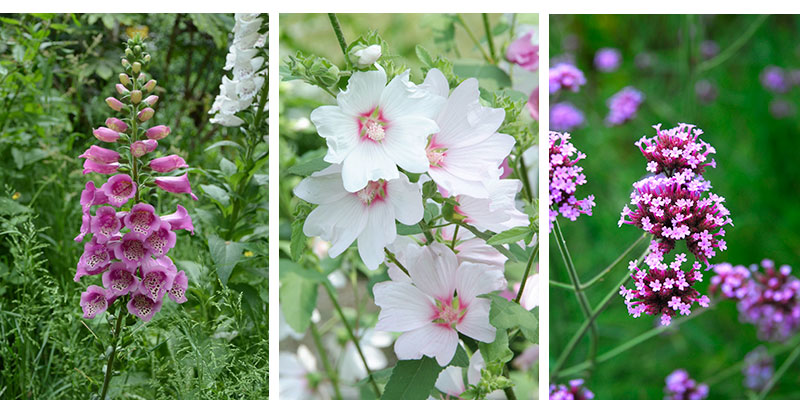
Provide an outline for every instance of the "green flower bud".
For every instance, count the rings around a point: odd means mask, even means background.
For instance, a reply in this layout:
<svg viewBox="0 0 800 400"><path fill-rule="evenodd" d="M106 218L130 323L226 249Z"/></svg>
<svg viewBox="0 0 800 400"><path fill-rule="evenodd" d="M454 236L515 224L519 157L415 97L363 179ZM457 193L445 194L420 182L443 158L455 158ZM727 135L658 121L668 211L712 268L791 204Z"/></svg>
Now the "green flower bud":
<svg viewBox="0 0 800 400"><path fill-rule="evenodd" d="M135 90L130 92L130 97L133 104L137 104L141 102L142 98L142 92L139 90Z"/></svg>
<svg viewBox="0 0 800 400"><path fill-rule="evenodd" d="M130 77L126 74L124 73L120 73L119 76L119 80L122 85L126 86L126 87L130 85L131 83Z"/></svg>
<svg viewBox="0 0 800 400"><path fill-rule="evenodd" d="M141 63L140 63L137 61L132 64L132 70L134 74L138 74L141 70Z"/></svg>
<svg viewBox="0 0 800 400"><path fill-rule="evenodd" d="M157 84L157 81L152 79L148 81L143 87L146 91L148 93L152 92L155 88Z"/></svg>

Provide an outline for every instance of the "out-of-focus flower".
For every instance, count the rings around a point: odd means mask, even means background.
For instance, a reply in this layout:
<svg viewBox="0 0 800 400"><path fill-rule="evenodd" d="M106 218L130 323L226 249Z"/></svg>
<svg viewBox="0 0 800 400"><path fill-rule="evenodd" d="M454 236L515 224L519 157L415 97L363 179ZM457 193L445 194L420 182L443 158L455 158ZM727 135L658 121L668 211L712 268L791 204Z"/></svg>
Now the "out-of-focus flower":
<svg viewBox="0 0 800 400"><path fill-rule="evenodd" d="M719 45L715 41L711 40L704 40L700 45L700 52L703 59L706 60L712 59L714 57L719 53L720 49Z"/></svg>
<svg viewBox="0 0 800 400"><path fill-rule="evenodd" d="M774 373L774 358L770 355L765 347L761 345L746 355L744 361L745 364L742 370L744 377L744 386L749 389L756 391L761 391L772 377Z"/></svg>
<svg viewBox="0 0 800 400"><path fill-rule="evenodd" d="M769 104L769 111L772 116L777 119L782 119L790 117L794 115L796 110L794 105L790 102L786 100L782 99L772 99Z"/></svg>
<svg viewBox="0 0 800 400"><path fill-rule="evenodd" d="M580 160L586 158L585 154L577 150L569 140L571 134L550 131L549 136L549 186L550 230L559 213L574 222L580 214L591 215L594 204L594 196L590 195L579 201L575 196L577 187L586 183L586 176L582 173L583 168L577 165Z"/></svg>
<svg viewBox="0 0 800 400"><path fill-rule="evenodd" d="M761 83L766 89L776 93L786 93L790 88L786 73L783 68L775 66L767 66L762 72L760 76Z"/></svg>
<svg viewBox="0 0 800 400"><path fill-rule="evenodd" d="M622 58L620 51L614 48L601 48L595 53L594 64L597 69L602 72L613 72L617 70L621 64Z"/></svg>
<svg viewBox="0 0 800 400"><path fill-rule="evenodd" d="M714 266L714 271L716 275L711 278L711 284L709 287L709 293L716 294L718 290L723 297L730 299L741 299L747 294L751 273L746 267L740 265L734 266L729 263L722 263Z"/></svg>
<svg viewBox="0 0 800 400"><path fill-rule="evenodd" d="M532 118L538 121L539 119L539 87L537 86L531 93L531 94L526 105Z"/></svg>
<svg viewBox="0 0 800 400"><path fill-rule="evenodd" d="M539 344L531 344L518 356L512 361L512 365L519 370L526 371L530 370L533 366L538 364L539 348Z"/></svg>
<svg viewBox="0 0 800 400"><path fill-rule="evenodd" d="M622 124L635 117L637 111L645 98L643 93L631 86L627 86L615 94L608 100L607 104L609 108L609 113L606 118L607 123L613 126Z"/></svg>
<svg viewBox="0 0 800 400"><path fill-rule="evenodd" d="M742 320L757 325L759 338L770 341L781 341L793 335L800 330L800 281L791 274L791 267L786 264L777 269L773 261L765 259L761 263L761 270L755 265L751 267L752 279L748 286L748 293L738 302L738 307Z"/></svg>
<svg viewBox="0 0 800 400"><path fill-rule="evenodd" d="M367 329L359 337L359 344L366 360L368 367L373 371L380 370L384 368L388 365L388 361L382 349L391 346L393 339L392 335L387 332L382 332L371 329ZM342 350L342 353L339 359L339 378L344 382L355 383L367 377L367 371L355 345L352 341L348 341Z"/></svg>
<svg viewBox="0 0 800 400"><path fill-rule="evenodd" d="M695 93L698 99L702 102L706 104L713 102L718 97L718 92L715 86L709 80L705 79L701 79L696 82L695 87Z"/></svg>
<svg viewBox="0 0 800 400"><path fill-rule="evenodd" d="M286 352L280 352L279 357L279 362L281 367L279 372L280 386L279 398L283 399L294 400L305 400L316 399L325 400L330 399L330 395L331 389L328 382L322 382L312 377L317 374L316 359L308 348L304 345L300 345L297 350L297 354Z"/></svg>
<svg viewBox="0 0 800 400"><path fill-rule="evenodd" d="M531 31L513 41L506 49L506 59L510 62L516 64L525 69L532 71L538 70L539 58L539 46L533 41L534 32Z"/></svg>
<svg viewBox="0 0 800 400"><path fill-rule="evenodd" d="M554 103L550 108L550 129L556 131L570 131L584 123L584 116L582 112L569 102Z"/></svg>
<svg viewBox="0 0 800 400"><path fill-rule="evenodd" d="M595 394L583 386L584 382L583 379L576 379L568 382L568 386L563 384L557 385L554 384L550 386L549 395L549 400L590 400L595 398Z"/></svg>
<svg viewBox="0 0 800 400"><path fill-rule="evenodd" d="M568 63L560 63L549 69L549 90L551 95L561 90L569 90L573 92L578 92L580 87L586 83L586 80L582 71L579 70L575 65Z"/></svg>
<svg viewBox="0 0 800 400"><path fill-rule="evenodd" d="M686 371L682 369L678 369L671 373L666 379L665 396L665 400L701 400L707 398L709 393L708 385L702 383L698 384L694 379L691 379Z"/></svg>

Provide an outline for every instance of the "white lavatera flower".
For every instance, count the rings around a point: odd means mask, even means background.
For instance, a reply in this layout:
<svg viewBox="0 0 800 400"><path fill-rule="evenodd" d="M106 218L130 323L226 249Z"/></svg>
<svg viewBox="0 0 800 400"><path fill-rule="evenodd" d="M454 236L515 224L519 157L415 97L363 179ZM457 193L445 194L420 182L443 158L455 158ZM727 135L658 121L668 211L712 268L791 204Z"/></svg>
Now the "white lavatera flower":
<svg viewBox="0 0 800 400"><path fill-rule="evenodd" d="M329 386L325 383L321 383L316 387L312 387L308 376L317 372L316 359L309 349L304 345L300 345L296 354L288 352L280 352L279 357L280 369L279 373L280 387L280 399L296 400L329 399L331 390Z"/></svg>
<svg viewBox="0 0 800 400"><path fill-rule="evenodd" d="M342 382L351 383L355 383L367 377L367 372L354 344L352 341L348 341L343 348L334 342L328 346L329 352L333 359L337 360L339 374L339 378ZM370 328L359 332L359 342L360 346L370 370L375 371L383 369L388 365L388 361L382 349L391 346L393 339L392 335L386 332L381 332ZM333 335L328 337L335 341Z"/></svg>
<svg viewBox="0 0 800 400"><path fill-rule="evenodd" d="M360 191L348 192L343 185L342 166L334 164L305 178L294 190L296 196L311 203L320 205L308 215L303 227L304 235L311 237L317 236L332 243L328 253L333 259L343 253L356 239L360 257L369 269L376 269L385 259L384 248L397 238L395 220L409 226L418 223L423 217L423 205L420 184L410 182L403 173L397 179L369 181Z"/></svg>
<svg viewBox="0 0 800 400"><path fill-rule="evenodd" d="M475 227L481 231L502 232L515 227L529 225L528 216L516 208L516 196L520 191L522 187L521 181L514 179L499 179L499 169L496 173L496 178L486 181L485 184L489 194L489 198L478 198L465 195L456 196L459 205L455 207L455 212L465 217L464 222Z"/></svg>
<svg viewBox="0 0 800 400"><path fill-rule="evenodd" d="M395 343L394 350L399 359L418 359L424 356L435 358L440 366L445 366L451 361L457 348L459 332L478 341L489 343L495 339L496 330L489 322L490 301L476 296L502 289L506 284L501 271L484 265L465 262L459 265L455 253L446 245L436 242L418 249L415 254L406 255L408 261L404 264L410 276L402 276L395 273L390 274L393 280L376 284L373 288L375 304L381 308L376 330L402 333Z"/></svg>
<svg viewBox="0 0 800 400"><path fill-rule="evenodd" d="M486 182L494 179L495 172L510 153L516 141L511 135L496 133L505 119L504 109L484 107L480 104L478 80L471 78L464 81L450 93L447 80L439 69L432 69L428 73L421 87L438 96L447 98L446 103L437 116L436 122L440 130L433 134L429 140L426 150L430 166L428 173L438 185L441 193L446 196L463 194L478 198L489 198Z"/></svg>
<svg viewBox="0 0 800 400"><path fill-rule="evenodd" d="M467 390L467 385L474 385L481 381L481 370L486 368L486 364L480 352L476 351L470 358L466 373L467 378L465 383L463 373L463 368L454 366L449 366L442 371L435 382L435 388L454 399L459 399L462 394ZM489 394L487 399L504 399L503 392L499 390Z"/></svg>
<svg viewBox="0 0 800 400"><path fill-rule="evenodd" d="M538 296L540 289L540 280L538 274L533 274L527 277L523 293L520 299L520 305L524 308L529 311L538 306ZM517 294L521 286L520 282L513 285Z"/></svg>
<svg viewBox="0 0 800 400"><path fill-rule="evenodd" d="M374 44L376 45L371 45L355 52L354 55L357 59L356 58L356 63L359 68L363 68L368 67L375 63L381 57L382 53L382 49L380 45Z"/></svg>
<svg viewBox="0 0 800 400"><path fill-rule="evenodd" d="M380 68L376 71L354 72L349 81L347 89L337 94L337 105L322 106L312 111L311 118L320 136L327 140L328 152L323 160L336 164L342 164L342 176L345 189L350 192L361 191L370 181L391 180L399 178L398 166L409 172L422 173L427 172L429 164L425 149L428 135L438 131L438 126L433 120L444 103L444 99L425 90L421 90L409 80L409 70L397 76L387 85L386 72Z"/></svg>

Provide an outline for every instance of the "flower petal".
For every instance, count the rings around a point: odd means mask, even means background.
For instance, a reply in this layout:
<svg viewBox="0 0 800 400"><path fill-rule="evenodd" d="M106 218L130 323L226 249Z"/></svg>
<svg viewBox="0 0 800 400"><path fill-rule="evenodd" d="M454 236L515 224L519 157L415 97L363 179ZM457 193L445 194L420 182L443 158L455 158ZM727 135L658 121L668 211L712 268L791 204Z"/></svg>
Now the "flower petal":
<svg viewBox="0 0 800 400"><path fill-rule="evenodd" d="M431 323L435 313L434 305L431 299L410 283L386 281L375 284L373 288L375 303L381 309L375 329L380 331L403 332L420 328Z"/></svg>
<svg viewBox="0 0 800 400"><path fill-rule="evenodd" d="M333 163L341 163L347 156L357 145L359 141L359 129L357 117L356 115L345 114L340 107L334 106L322 106L313 110L310 116L311 121L314 123L320 136L326 139L328 151L325 157L325 161Z"/></svg>
<svg viewBox="0 0 800 400"><path fill-rule="evenodd" d="M386 85L386 73L381 69L374 71L358 71L354 73L349 80L347 90L340 92L337 96L337 102L343 113L355 116L370 112L378 104Z"/></svg>
<svg viewBox="0 0 800 400"><path fill-rule="evenodd" d="M421 328L406 332L399 337L395 343L394 349L399 359L420 359L423 355L435 358L440 366L446 366L452 359L456 351L458 344L458 335L456 331L452 329L433 324L429 324Z"/></svg>
<svg viewBox="0 0 800 400"><path fill-rule="evenodd" d="M439 112L445 101L443 97L435 95L425 90L421 90L413 83L409 81L409 69L401 74L392 79L383 91L380 98L379 105L384 117L391 123L400 118L414 115L430 119L434 119Z"/></svg>
<svg viewBox="0 0 800 400"><path fill-rule="evenodd" d="M458 267L455 273L456 287L459 296L459 300L464 304L470 305L477 296L499 290L503 289L507 283L503 275L503 272L495 268L492 268L487 265L465 262Z"/></svg>
<svg viewBox="0 0 800 400"><path fill-rule="evenodd" d="M304 235L311 237L319 236L324 240L331 242L329 257L336 257L346 250L361 233L367 222L367 213L362 202L354 196L348 195L339 200L331 203L320 205L309 214L303 228Z"/></svg>
<svg viewBox="0 0 800 400"><path fill-rule="evenodd" d="M369 181L376 181L380 179L390 180L398 177L399 173L396 165L386 153L382 145L369 140L364 140L347 156L343 163L342 170L342 176L344 188L349 192L355 192L364 188Z"/></svg>
<svg viewBox="0 0 800 400"><path fill-rule="evenodd" d="M387 130L386 135L382 143L387 154L396 164L410 172L419 173L423 173L427 171L429 167L429 162L426 152L427 138L429 135L438 131L438 125L431 119L412 115L402 117L392 121Z"/></svg>
<svg viewBox="0 0 800 400"><path fill-rule="evenodd" d="M424 250L418 254L416 258L411 258L406 265L412 280L417 287L423 292L436 299L446 302L450 302L456 287L456 271L458 266L455 253L447 246L439 242L435 242L430 245L423 248Z"/></svg>
<svg viewBox="0 0 800 400"><path fill-rule="evenodd" d="M369 214L367 223L358 238L358 248L360 256L368 268L374 270L383 262L385 257L384 252L384 247L395 241L396 237L396 229L394 212L391 206L385 201L375 201L369 207Z"/></svg>
<svg viewBox="0 0 800 400"><path fill-rule="evenodd" d="M394 209L395 217L397 220L406 225L412 225L417 223L423 218L424 210L422 198L421 187L416 183L411 183L408 179L404 174L398 179L387 181L387 198Z"/></svg>
<svg viewBox="0 0 800 400"><path fill-rule="evenodd" d="M463 318L456 328L460 332L467 336L479 341L487 343L491 343L495 340L496 332L496 328L490 324L489 320L490 300L482 298L478 298L471 302Z"/></svg>
<svg viewBox="0 0 800 400"><path fill-rule="evenodd" d="M310 176L302 180L294 189L294 193L297 197L314 204L325 204L337 201L349 193L343 189L341 174L341 166L334 164L320 171L315 172Z"/></svg>

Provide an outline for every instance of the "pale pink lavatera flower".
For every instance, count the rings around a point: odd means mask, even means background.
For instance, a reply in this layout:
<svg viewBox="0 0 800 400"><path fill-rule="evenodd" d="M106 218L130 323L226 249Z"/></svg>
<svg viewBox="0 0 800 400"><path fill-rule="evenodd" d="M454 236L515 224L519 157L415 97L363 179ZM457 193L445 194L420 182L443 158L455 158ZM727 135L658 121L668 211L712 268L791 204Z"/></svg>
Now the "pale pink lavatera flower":
<svg viewBox="0 0 800 400"><path fill-rule="evenodd" d="M90 173L97 173L107 175L111 174L116 173L120 165L120 164L115 162L108 164L97 162L91 159L87 159L84 161L83 168L84 168L82 172L84 175Z"/></svg>
<svg viewBox="0 0 800 400"><path fill-rule="evenodd" d="M144 243L146 237L136 232L129 232L122 236L122 240L114 245L114 253L117 259L119 259L127 265L137 265L150 258L151 253Z"/></svg>
<svg viewBox="0 0 800 400"><path fill-rule="evenodd" d="M152 205L145 203L139 203L134 205L124 218L124 224L131 232L140 234L145 238L158 229L161 223L159 216L155 213L155 209Z"/></svg>
<svg viewBox="0 0 800 400"><path fill-rule="evenodd" d="M188 193L194 201L198 200L197 196L193 194L190 183L188 179L188 174L184 174L176 177L161 177L155 178L155 184L163 190L173 193Z"/></svg>
<svg viewBox="0 0 800 400"><path fill-rule="evenodd" d="M104 127L100 127L93 130L93 135L99 140L103 142L112 143L116 142L120 137L120 132L115 130Z"/></svg>
<svg viewBox="0 0 800 400"><path fill-rule="evenodd" d="M149 164L150 169L157 172L164 173L171 172L179 168L189 167L183 158L177 155L170 155L151 160Z"/></svg>
<svg viewBox="0 0 800 400"><path fill-rule="evenodd" d="M459 332L478 341L489 343L495 340L496 329L489 323L490 300L476 296L503 289L505 282L502 272L484 265L466 262L459 265L455 253L446 245L437 242L421 248L418 253L410 256L405 266L409 273L409 277L393 275L393 280L376 284L373 290L376 305L381 308L376 330L402 333L395 343L394 349L399 359L418 359L424 356L435 358L440 366L446 366L452 359L458 346Z"/></svg>
<svg viewBox="0 0 800 400"><path fill-rule="evenodd" d="M128 312L140 318L145 322L149 322L152 318L161 308L163 304L163 300L154 301L149 298L146 294L142 293L142 289L143 285L140 284L138 290L131 295L131 298L127 304L127 308Z"/></svg>
<svg viewBox="0 0 800 400"><path fill-rule="evenodd" d="M532 118L537 121L539 120L539 87L537 86L531 93L527 102L526 105Z"/></svg>
<svg viewBox="0 0 800 400"><path fill-rule="evenodd" d="M132 265L127 265L121 262L116 262L111 264L108 270L102 274L102 279L103 285L106 289L106 296L110 302L121 296L125 295L138 289L139 281L135 274L138 266Z"/></svg>
<svg viewBox="0 0 800 400"><path fill-rule="evenodd" d="M107 309L109 301L106 298L106 292L103 288L96 285L90 285L85 292L81 294L80 306L82 307L84 313L82 318L93 319L98 314L103 312Z"/></svg>
<svg viewBox="0 0 800 400"><path fill-rule="evenodd" d="M515 201L516 195L522 188L521 181L514 179L500 179L496 178L485 183L489 192L489 198L477 198L465 195L456 196L459 205L454 208L456 212L464 217L464 222L475 227L481 231L487 230L498 233L519 226L527 226L529 222L528 216L517 209Z"/></svg>
<svg viewBox="0 0 800 400"><path fill-rule="evenodd" d="M120 157L119 153L113 150L94 145L93 145L78 157L82 158L100 163L106 164L110 164L118 162Z"/></svg>
<svg viewBox="0 0 800 400"><path fill-rule="evenodd" d="M136 184L129 175L123 174L118 174L108 179L108 181L102 185L100 189L105 195L109 204L115 207L120 207L123 205L135 195L137 188Z"/></svg>
<svg viewBox="0 0 800 400"><path fill-rule="evenodd" d="M470 232L462 228L458 231L455 248L457 257L459 263L468 262L483 264L496 268L502 271L507 260L505 256L492 246L487 244L486 241L475 236ZM452 241L453 235L455 228L452 224L439 229L443 240L448 243Z"/></svg>
<svg viewBox="0 0 800 400"><path fill-rule="evenodd" d="M109 206L104 206L97 209L95 215L91 219L91 230L98 243L106 243L118 234L122 226L122 222L114 208Z"/></svg>
<svg viewBox="0 0 800 400"><path fill-rule="evenodd" d="M506 59L511 62L518 65L526 70L533 71L537 70L539 65L539 46L533 43L533 30L513 41L506 49Z"/></svg>
<svg viewBox="0 0 800 400"><path fill-rule="evenodd" d="M504 109L483 107L480 103L478 81L473 78L465 80L448 97L449 89L447 79L438 69L433 69L428 72L423 87L433 94L448 99L435 120L440 129L430 137L426 148L426 152L430 167L428 173L445 196L464 194L475 197L486 198L490 195L483 182L490 180L513 148L515 141L510 135L496 133L505 118Z"/></svg>
<svg viewBox="0 0 800 400"><path fill-rule="evenodd" d="M444 102L443 98L420 89L409 80L409 71L403 72L386 85L387 75L381 68L375 71L354 72L348 83L348 90L338 93L336 106L320 106L312 112L310 117L320 135L327 140L328 150L324 160L331 163L342 164L342 176L345 189L350 192L361 190L371 181L392 180L399 177L398 166L411 173L425 173L429 165L425 149L428 136L439 130L433 118L437 115Z"/></svg>
<svg viewBox="0 0 800 400"><path fill-rule="evenodd" d="M527 277L523 293L520 299L520 305L524 308L529 311L538 306L538 296L540 289L540 280L538 274L533 274ZM519 293L521 285L519 282L514 285L515 293Z"/></svg>
<svg viewBox="0 0 800 400"><path fill-rule="evenodd" d="M76 273L73 281L78 282L82 276L100 274L106 270L114 257L114 252L109 244L100 244L94 235L91 240L84 245L84 251L78 262Z"/></svg>
<svg viewBox="0 0 800 400"><path fill-rule="evenodd" d="M384 259L384 247L395 241L396 235L395 220L407 225L417 224L423 217L423 205L420 185L410 182L404 174L400 174L399 178L390 180L369 181L366 187L354 193L348 192L342 184L341 165L331 165L326 169L316 172L302 181L294 190L295 196L314 204L320 204L308 216L303 227L304 234L309 237L318 236L330 242L329 256L334 258L341 254L357 239L360 257L369 269L376 269Z"/></svg>
<svg viewBox="0 0 800 400"><path fill-rule="evenodd" d="M176 212L168 215L161 215L161 221L169 224L171 230L185 230L189 231L193 236L194 232L194 229L192 220L186 209L182 205L177 205Z"/></svg>
<svg viewBox="0 0 800 400"><path fill-rule="evenodd" d="M435 383L436 389L455 399L462 398L460 397L467 389L467 385L476 385L481 379L481 370L486 368L486 364L480 352L476 351L470 358L469 364L467 368L467 379L465 383L463 373L463 368L455 366L449 366L441 372Z"/></svg>

